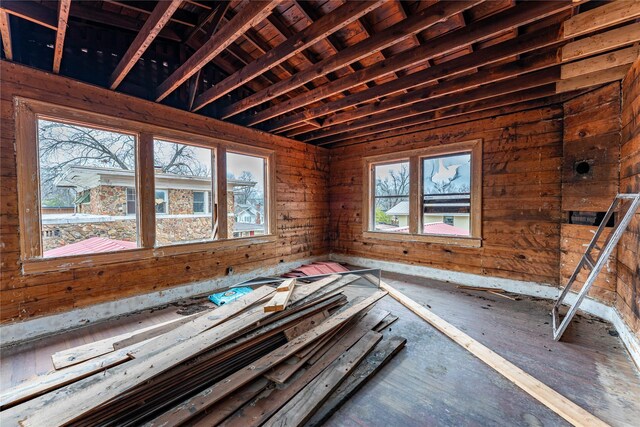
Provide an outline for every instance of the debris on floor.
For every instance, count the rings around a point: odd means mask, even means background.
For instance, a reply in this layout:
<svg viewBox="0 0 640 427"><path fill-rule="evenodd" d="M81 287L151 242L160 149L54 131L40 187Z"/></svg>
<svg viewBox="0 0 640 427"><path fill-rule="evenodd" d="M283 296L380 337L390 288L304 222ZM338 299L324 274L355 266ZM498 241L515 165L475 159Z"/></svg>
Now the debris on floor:
<svg viewBox="0 0 640 427"><path fill-rule="evenodd" d="M373 286L368 296L349 300L343 292L344 287L360 279L356 274L333 275L308 283L298 281L281 293L269 286L259 287L218 308L193 315L188 322L177 321L140 330L102 342L66 350L53 355L54 360L66 361L55 371L3 392L0 397L0 424L32 426L49 425L175 425L228 426L321 424L406 344L405 338L380 333L398 318L374 306L387 293ZM281 311L265 312L263 307L279 294L288 296ZM129 346L114 345L128 339Z"/></svg>

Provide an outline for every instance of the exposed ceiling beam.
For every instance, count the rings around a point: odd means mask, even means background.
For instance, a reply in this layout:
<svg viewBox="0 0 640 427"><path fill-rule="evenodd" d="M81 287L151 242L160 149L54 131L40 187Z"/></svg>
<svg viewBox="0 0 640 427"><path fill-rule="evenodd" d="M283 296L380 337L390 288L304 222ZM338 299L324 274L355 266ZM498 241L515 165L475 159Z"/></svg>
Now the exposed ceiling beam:
<svg viewBox="0 0 640 427"><path fill-rule="evenodd" d="M596 31L605 28L640 17L640 0L617 0L576 15L564 22L563 29L565 38L572 38Z"/></svg>
<svg viewBox="0 0 640 427"><path fill-rule="evenodd" d="M105 2L144 14L151 15L155 8L153 2L145 1L135 1L127 0L129 1L109 0L102 0ZM196 15L183 9L175 12L170 19L171 22L192 28L197 26L196 19ZM169 0L159 0L156 6L160 3Z"/></svg>
<svg viewBox="0 0 640 427"><path fill-rule="evenodd" d="M13 59L12 43L11 34L9 15L6 11L0 11L0 34L2 38L3 46L4 53L7 60L12 61Z"/></svg>
<svg viewBox="0 0 640 427"><path fill-rule="evenodd" d="M531 100L556 95L554 83L544 85L484 99L476 102L472 101L468 102L462 99L460 104L453 107L440 109L413 116L400 120L376 125L346 134L333 136L316 141L316 145L324 146L348 141L369 139L373 140L378 139L383 135L387 137L407 132L407 130L428 123L445 118L471 114L476 112L503 107L516 104L520 104Z"/></svg>
<svg viewBox="0 0 640 427"><path fill-rule="evenodd" d="M188 45L193 36L195 36L199 31L203 31L208 34L212 32L204 30L204 26L211 20L210 28L213 27L217 28L228 8L230 3L228 0L215 2L216 7L211 9L207 9L207 11L203 13L196 26L189 30L183 39L183 43ZM208 35L207 39L211 37Z"/></svg>
<svg viewBox="0 0 640 427"><path fill-rule="evenodd" d="M262 21L278 4L278 0L269 0L267 1L253 1L247 2L242 10L224 26L183 64L162 83L158 88L156 92L156 101L161 101L204 66L217 56L249 28Z"/></svg>
<svg viewBox="0 0 640 427"><path fill-rule="evenodd" d="M359 92L348 97L310 109L304 112L304 117L320 117L379 97L392 95L405 89L428 84L436 81L440 78L451 77L518 55L550 46L559 42L561 38L559 31L560 26L558 24L497 44L451 60L386 83L370 90ZM353 119L370 114L372 108L384 110L383 105L388 105L390 100L398 98L390 98L371 106L362 106L354 111L350 111L327 118L324 124L329 125L340 123L347 114L354 114ZM410 97L415 97L418 91L412 91ZM302 113L295 116L301 119ZM291 117L287 121L292 122Z"/></svg>
<svg viewBox="0 0 640 427"><path fill-rule="evenodd" d="M410 37L414 34L448 18L457 13L462 9L471 7L479 1L461 1L459 2L440 2L384 30L321 61L311 68L306 69L289 78L284 80L249 97L243 99L222 110L222 117L227 118L267 101L296 88L305 83L339 69L346 65L364 58L374 53L382 50ZM261 122L259 118L253 116L241 121L245 124L255 124Z"/></svg>
<svg viewBox="0 0 640 427"><path fill-rule="evenodd" d="M630 67L630 63L629 63L613 67L600 70L557 82L556 89L556 93L561 93L594 86L623 79L627 73Z"/></svg>
<svg viewBox="0 0 640 427"><path fill-rule="evenodd" d="M75 18L83 19L89 21L137 32L141 30L145 22L137 19L89 6L84 5L83 3L73 2L73 7L71 8L70 15ZM159 32L158 37L178 42L182 40L178 34L166 26Z"/></svg>
<svg viewBox="0 0 640 427"><path fill-rule="evenodd" d="M71 0L58 0L58 26L56 32L56 39L54 47L53 73L58 74L59 72L64 49L64 42L68 23L68 19L71 5Z"/></svg>
<svg viewBox="0 0 640 427"><path fill-rule="evenodd" d="M152 13L147 19L144 25L122 57L109 79L109 86L114 91L148 48L164 26L168 23L170 18L180 5L182 0L159 1Z"/></svg>
<svg viewBox="0 0 640 427"><path fill-rule="evenodd" d="M0 3L0 10L18 17L25 19L53 30L57 32L58 26L58 18L56 12L46 7L41 4L30 1L2 0Z"/></svg>
<svg viewBox="0 0 640 427"><path fill-rule="evenodd" d="M640 22L639 22L585 38L569 43L562 48L562 61L570 61L601 53L640 41Z"/></svg>
<svg viewBox="0 0 640 427"><path fill-rule="evenodd" d="M331 127L325 128L319 131L310 133L301 138L306 142L319 139L325 140L329 138L339 140L348 138L351 133L366 134L366 132L375 132L378 126L383 126L389 122L401 123L405 119L431 111L468 102L478 101L486 98L498 96L522 90L557 82L560 78L560 66L549 68L527 74L460 93L451 94L393 110L377 115L373 118L363 118Z"/></svg>
<svg viewBox="0 0 640 427"><path fill-rule="evenodd" d="M330 34L340 29L384 3L385 0L365 0L367 1L347 2L330 13L325 15L303 30L297 33L245 67L200 95L196 100L194 110L200 109L257 76L285 61L296 54L326 37Z"/></svg>
<svg viewBox="0 0 640 427"><path fill-rule="evenodd" d="M549 96L553 85L538 87L500 97L440 110L433 113L429 113L423 117L414 117L414 121L421 118L422 122L387 131L360 137L356 137L334 143L320 143L319 146L328 146L333 149L378 140L393 140L407 134L414 134L436 128L474 121L538 108L561 103L585 92L581 91ZM498 107L489 107L492 105L502 105Z"/></svg>
<svg viewBox="0 0 640 427"><path fill-rule="evenodd" d="M333 95L338 92L374 79L385 76L395 71L423 63L427 60L437 56L453 52L471 43L488 39L495 35L567 9L572 7L572 3L568 1L558 2L548 2L525 2L516 7L494 15L489 20L481 20L439 38L437 43L428 43L400 53L364 69L292 99L278 104L259 113L261 118L277 116ZM270 130L276 129L291 123L288 118L284 118L268 124L266 128Z"/></svg>
<svg viewBox="0 0 640 427"><path fill-rule="evenodd" d="M564 80L598 71L609 69L620 65L629 64L635 61L640 55L640 46L632 46L627 48L622 49L590 58L563 65L561 69L561 78Z"/></svg>

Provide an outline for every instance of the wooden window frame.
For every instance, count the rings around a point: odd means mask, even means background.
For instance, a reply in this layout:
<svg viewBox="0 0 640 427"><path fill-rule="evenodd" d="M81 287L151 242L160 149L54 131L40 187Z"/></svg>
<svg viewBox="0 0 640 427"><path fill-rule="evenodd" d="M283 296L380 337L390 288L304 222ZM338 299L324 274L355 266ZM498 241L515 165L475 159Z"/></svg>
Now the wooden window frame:
<svg viewBox="0 0 640 427"><path fill-rule="evenodd" d="M231 248L249 244L265 244L275 242L275 194L275 151L188 132L162 127L146 123L15 96L14 101L19 209L20 242L22 274L33 274L98 266L176 255ZM104 253L76 255L42 259L42 237L37 122L38 118L44 118L136 135L136 187L138 248ZM216 182L212 189L213 196L212 216L219 219L217 239L203 242L179 243L166 246L157 246L155 240L155 181L153 155L153 139L209 148L215 155L212 174ZM226 173L226 149L238 153L266 158L265 203L267 227L264 235L238 238L227 238Z"/></svg>
<svg viewBox="0 0 640 427"><path fill-rule="evenodd" d="M471 140L394 153L364 157L363 190L363 236L368 239L374 239L405 242L419 242L452 245L470 247L482 247L482 139ZM471 202L470 223L471 227L470 236L454 236L419 233L419 228L422 221L420 211L422 196L422 159L453 154L471 152ZM374 222L373 212L374 166L385 164L409 161L409 174L410 180L409 187L409 233L396 233L372 230Z"/></svg>
<svg viewBox="0 0 640 427"><path fill-rule="evenodd" d="M253 147L249 148L238 144L228 144L224 154L225 160L227 152L235 154L257 157L261 158L265 160L264 181L265 190L264 195L265 198L264 205L265 214L263 219L265 228L265 235L271 235L274 231L273 229L276 222L275 201L275 159L273 151L264 150ZM238 237L229 236L228 238L235 241L256 238L252 236ZM225 210L227 205L226 201L228 196L225 191L225 198L220 200L225 200ZM226 161L225 164L225 189L226 191Z"/></svg>

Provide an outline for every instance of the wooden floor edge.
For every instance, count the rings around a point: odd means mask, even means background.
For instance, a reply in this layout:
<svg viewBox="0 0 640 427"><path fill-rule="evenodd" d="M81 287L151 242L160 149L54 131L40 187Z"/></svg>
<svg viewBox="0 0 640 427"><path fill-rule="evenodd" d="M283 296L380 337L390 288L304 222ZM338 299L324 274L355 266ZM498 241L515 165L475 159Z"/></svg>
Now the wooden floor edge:
<svg viewBox="0 0 640 427"><path fill-rule="evenodd" d="M580 426L586 425L593 426L609 426L607 424L567 398L513 364L487 347L480 343L383 281L380 281L380 288L388 292L388 294L410 310L495 370L551 410L573 425Z"/></svg>

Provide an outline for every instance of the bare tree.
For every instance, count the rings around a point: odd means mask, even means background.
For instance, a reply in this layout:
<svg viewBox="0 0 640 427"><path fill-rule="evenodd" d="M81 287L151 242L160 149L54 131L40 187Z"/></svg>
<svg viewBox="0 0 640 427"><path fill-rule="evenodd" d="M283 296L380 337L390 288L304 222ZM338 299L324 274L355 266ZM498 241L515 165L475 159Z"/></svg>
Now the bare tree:
<svg viewBox="0 0 640 427"><path fill-rule="evenodd" d="M248 204L252 203L254 204L260 200L257 200L259 193L255 186L242 186L237 189L234 193L238 204ZM254 182L254 178L252 173L248 171L243 171L241 175L236 179L239 181Z"/></svg>
<svg viewBox="0 0 640 427"><path fill-rule="evenodd" d="M74 197L70 190L57 187L55 183L68 166L89 166L130 170L135 169L135 140L133 135L85 127L72 124L40 120L38 133L42 200L44 204L58 205L62 203L72 204ZM156 164L165 172L182 175L209 176L211 172L210 167L197 158L194 147L175 143L155 142L154 147L154 156Z"/></svg>
<svg viewBox="0 0 640 427"><path fill-rule="evenodd" d="M391 169L388 176L382 179L376 177L376 196L382 196L384 197L376 200L376 206L385 211L390 209L408 197L409 189L409 170L407 165L403 163L398 170ZM388 197L390 196L399 196L397 197Z"/></svg>

